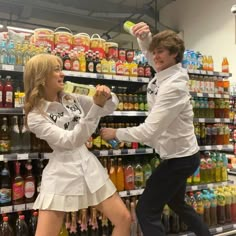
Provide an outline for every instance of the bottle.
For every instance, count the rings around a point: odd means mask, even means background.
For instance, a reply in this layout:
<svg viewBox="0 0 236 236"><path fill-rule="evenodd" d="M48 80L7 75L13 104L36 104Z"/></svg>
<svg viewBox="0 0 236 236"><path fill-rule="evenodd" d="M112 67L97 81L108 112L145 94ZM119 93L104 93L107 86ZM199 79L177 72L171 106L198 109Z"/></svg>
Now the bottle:
<svg viewBox="0 0 236 236"><path fill-rule="evenodd" d="M20 117L20 123L19 121L20 126L21 136L21 144L22 150L25 154L26 153L30 152L31 147L30 143L31 145L31 139L30 141L31 136L30 132L26 127L25 121L26 123L25 117Z"/></svg>
<svg viewBox="0 0 236 236"><path fill-rule="evenodd" d="M170 207L169 209L168 205L165 205L163 210L162 217L162 222L164 226L166 234L168 234L170 231Z"/></svg>
<svg viewBox="0 0 236 236"><path fill-rule="evenodd" d="M64 223L63 222L59 235L57 236L69 236L69 235Z"/></svg>
<svg viewBox="0 0 236 236"><path fill-rule="evenodd" d="M114 163L114 159L112 158L111 157L110 162L109 167L110 165L108 173L111 181L112 181L115 186L117 186L116 173L116 168Z"/></svg>
<svg viewBox="0 0 236 236"><path fill-rule="evenodd" d="M135 166L134 169L135 189L139 189L143 187L144 183L144 177L143 168L139 162L140 161L138 161Z"/></svg>
<svg viewBox="0 0 236 236"><path fill-rule="evenodd" d="M29 233L28 226L25 221L25 216L23 215L19 215L19 223L17 224L16 231L16 236L29 236Z"/></svg>
<svg viewBox="0 0 236 236"><path fill-rule="evenodd" d="M0 173L0 197L0 206L4 206L11 205L12 195L11 183L11 179L10 172L8 168L8 164L7 160L4 160L4 167Z"/></svg>
<svg viewBox="0 0 236 236"><path fill-rule="evenodd" d="M3 117L2 120L2 124L0 130L0 153L9 153L11 148L10 131L8 124L8 122L7 117Z"/></svg>
<svg viewBox="0 0 236 236"><path fill-rule="evenodd" d="M146 185L146 183L149 178L150 177L152 173L152 169L151 165L147 162L146 162L143 167L144 177L144 188Z"/></svg>
<svg viewBox="0 0 236 236"><path fill-rule="evenodd" d="M27 170L27 172L24 181L24 190L25 202L27 203L34 202L36 189L35 184L35 178L32 174L32 167L31 160L28 160L25 166Z"/></svg>
<svg viewBox="0 0 236 236"><path fill-rule="evenodd" d="M226 217L225 216L225 204L226 204L225 200L225 196L223 192L224 191L220 191L220 193L218 190L217 197L217 223L220 224L225 224Z"/></svg>
<svg viewBox="0 0 236 236"><path fill-rule="evenodd" d="M14 102L13 95L13 88L11 80L11 76L6 76L6 83L4 87L3 93L3 97L4 107L7 108L13 108L13 100Z"/></svg>
<svg viewBox="0 0 236 236"><path fill-rule="evenodd" d="M3 108L4 107L3 98L3 92L4 88L3 81L1 75L0 76L0 108Z"/></svg>
<svg viewBox="0 0 236 236"><path fill-rule="evenodd" d="M14 153L19 153L21 150L21 138L20 131L18 123L18 118L17 116L13 116L11 120L12 121L11 124L12 128L11 126L10 138L11 136L11 152Z"/></svg>
<svg viewBox="0 0 236 236"><path fill-rule="evenodd" d="M30 218L29 223L29 236L35 236L36 230L38 219L38 212L36 211L34 211Z"/></svg>
<svg viewBox="0 0 236 236"><path fill-rule="evenodd" d="M97 211L95 207L91 207L90 219L89 224L90 228L89 226L89 235L92 236L99 236L98 228L97 215Z"/></svg>
<svg viewBox="0 0 236 236"><path fill-rule="evenodd" d="M17 160L15 163L15 176L12 183L12 190L13 194L12 195L12 203L15 205L19 204L23 204L24 202L24 181L21 175L20 174L20 164Z"/></svg>
<svg viewBox="0 0 236 236"><path fill-rule="evenodd" d="M116 183L117 191L123 191L124 189L124 172L122 164L122 158L118 158L118 162L116 176Z"/></svg>
<svg viewBox="0 0 236 236"><path fill-rule="evenodd" d="M132 29L135 24L136 23L134 23L130 21L125 21L123 25L124 30L133 36L134 36L133 31ZM141 39L145 39L143 38L147 37L147 33L143 33L139 36Z"/></svg>
<svg viewBox="0 0 236 236"><path fill-rule="evenodd" d="M80 236L88 236L88 227L87 223L88 225L87 214L87 209L81 209L80 211L81 215L80 224Z"/></svg>
<svg viewBox="0 0 236 236"><path fill-rule="evenodd" d="M125 180L125 190L133 190L135 188L134 181L134 169L132 165L131 165L129 161L128 163L124 170Z"/></svg>
<svg viewBox="0 0 236 236"><path fill-rule="evenodd" d="M227 73L229 73L229 65L227 57L224 57L222 61L222 72Z"/></svg>
<svg viewBox="0 0 236 236"><path fill-rule="evenodd" d="M12 228L8 222L8 218L6 215L4 218L3 216L3 221L2 225L0 229L0 235L3 236L14 236L14 233Z"/></svg>

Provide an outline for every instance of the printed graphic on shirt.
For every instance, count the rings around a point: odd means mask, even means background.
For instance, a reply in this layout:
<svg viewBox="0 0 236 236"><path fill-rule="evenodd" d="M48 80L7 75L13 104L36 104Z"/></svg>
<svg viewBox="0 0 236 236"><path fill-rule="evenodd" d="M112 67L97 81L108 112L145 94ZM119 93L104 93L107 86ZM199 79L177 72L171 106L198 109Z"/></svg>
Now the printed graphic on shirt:
<svg viewBox="0 0 236 236"><path fill-rule="evenodd" d="M150 85L149 83L147 90L147 93L151 95L152 94L157 95L159 87L156 83L157 79L154 79L151 83L150 81Z"/></svg>
<svg viewBox="0 0 236 236"><path fill-rule="evenodd" d="M64 116L64 112L61 112L56 114L50 113L49 115L50 119L55 123L56 123L58 119Z"/></svg>

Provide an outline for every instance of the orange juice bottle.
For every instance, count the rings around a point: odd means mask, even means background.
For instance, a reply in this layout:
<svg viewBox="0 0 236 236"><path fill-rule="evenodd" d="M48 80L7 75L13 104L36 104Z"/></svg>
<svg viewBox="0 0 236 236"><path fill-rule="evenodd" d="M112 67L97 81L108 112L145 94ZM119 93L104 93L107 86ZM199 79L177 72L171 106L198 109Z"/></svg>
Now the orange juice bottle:
<svg viewBox="0 0 236 236"><path fill-rule="evenodd" d="M208 62L207 57L208 56L204 55L202 60L203 66L203 70L208 70Z"/></svg>
<svg viewBox="0 0 236 236"><path fill-rule="evenodd" d="M212 56L208 56L208 60L207 58L208 62L208 71L214 71L214 62Z"/></svg>
<svg viewBox="0 0 236 236"><path fill-rule="evenodd" d="M108 173L111 180L115 186L117 186L116 171L115 162L114 164L114 159L111 158L110 160L110 164L109 171Z"/></svg>
<svg viewBox="0 0 236 236"><path fill-rule="evenodd" d="M124 189L124 172L122 164L122 158L118 158L118 162L116 176L116 183L117 191L123 191Z"/></svg>
<svg viewBox="0 0 236 236"><path fill-rule="evenodd" d="M227 58L228 57L224 57L222 63L222 72L229 73L229 64Z"/></svg>

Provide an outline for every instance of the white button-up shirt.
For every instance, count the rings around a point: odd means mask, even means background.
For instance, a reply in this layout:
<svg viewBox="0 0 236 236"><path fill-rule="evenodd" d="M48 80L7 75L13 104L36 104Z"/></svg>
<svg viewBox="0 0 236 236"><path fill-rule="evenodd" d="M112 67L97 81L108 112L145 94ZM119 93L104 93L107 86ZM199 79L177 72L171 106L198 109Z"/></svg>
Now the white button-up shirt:
<svg viewBox="0 0 236 236"><path fill-rule="evenodd" d="M66 99L66 93L61 98L61 103L57 102L45 102L44 110L45 114L43 115L35 110L31 111L28 115L28 125L31 132L35 133L38 138L45 140L54 151L49 156L49 162L43 172L41 191L47 193L52 193L62 195L84 195L84 186L87 185L91 193L93 193L103 186L108 178L109 178L105 170L96 157L87 148L85 144L88 139L96 130L100 118L113 112L116 108L118 101L116 95L112 94L112 99L108 100L103 108L95 105L91 97L79 95L72 95L71 99Z"/></svg>
<svg viewBox="0 0 236 236"><path fill-rule="evenodd" d="M182 68L181 64L179 63L159 72L155 76L149 83L147 90L147 98L149 109L149 113L144 123L136 127L125 128L121 128L117 130L116 136L119 140L133 142L141 142L153 147L162 159L168 159L189 156L196 153L199 149L194 132L192 106L190 100L190 95L188 89L188 82L189 78L186 70ZM148 59L149 63L155 68L155 66L151 54L147 49L152 37L150 37L144 41L139 41L140 47Z"/></svg>

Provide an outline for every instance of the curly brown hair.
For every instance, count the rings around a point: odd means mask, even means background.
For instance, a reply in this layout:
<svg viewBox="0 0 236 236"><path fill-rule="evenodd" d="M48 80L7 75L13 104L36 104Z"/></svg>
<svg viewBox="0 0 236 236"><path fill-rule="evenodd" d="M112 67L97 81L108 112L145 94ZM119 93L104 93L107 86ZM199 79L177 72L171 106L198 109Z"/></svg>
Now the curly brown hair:
<svg viewBox="0 0 236 236"><path fill-rule="evenodd" d="M162 31L153 36L152 40L149 46L149 51L152 52L156 49L160 48L164 48L168 50L171 53L169 54L173 54L177 53L176 59L176 63L178 63L182 61L183 60L183 56L185 49L184 42L177 34L177 33L171 30L166 30Z"/></svg>
<svg viewBox="0 0 236 236"><path fill-rule="evenodd" d="M62 60L58 57L54 55L46 54L39 54L33 57L26 63L24 71L24 86L25 96L24 109L26 117L26 119L28 114L32 109L37 108L42 114L42 108L45 101L44 94L44 87L46 79L50 77L55 69L55 66L59 64L62 68Z"/></svg>

